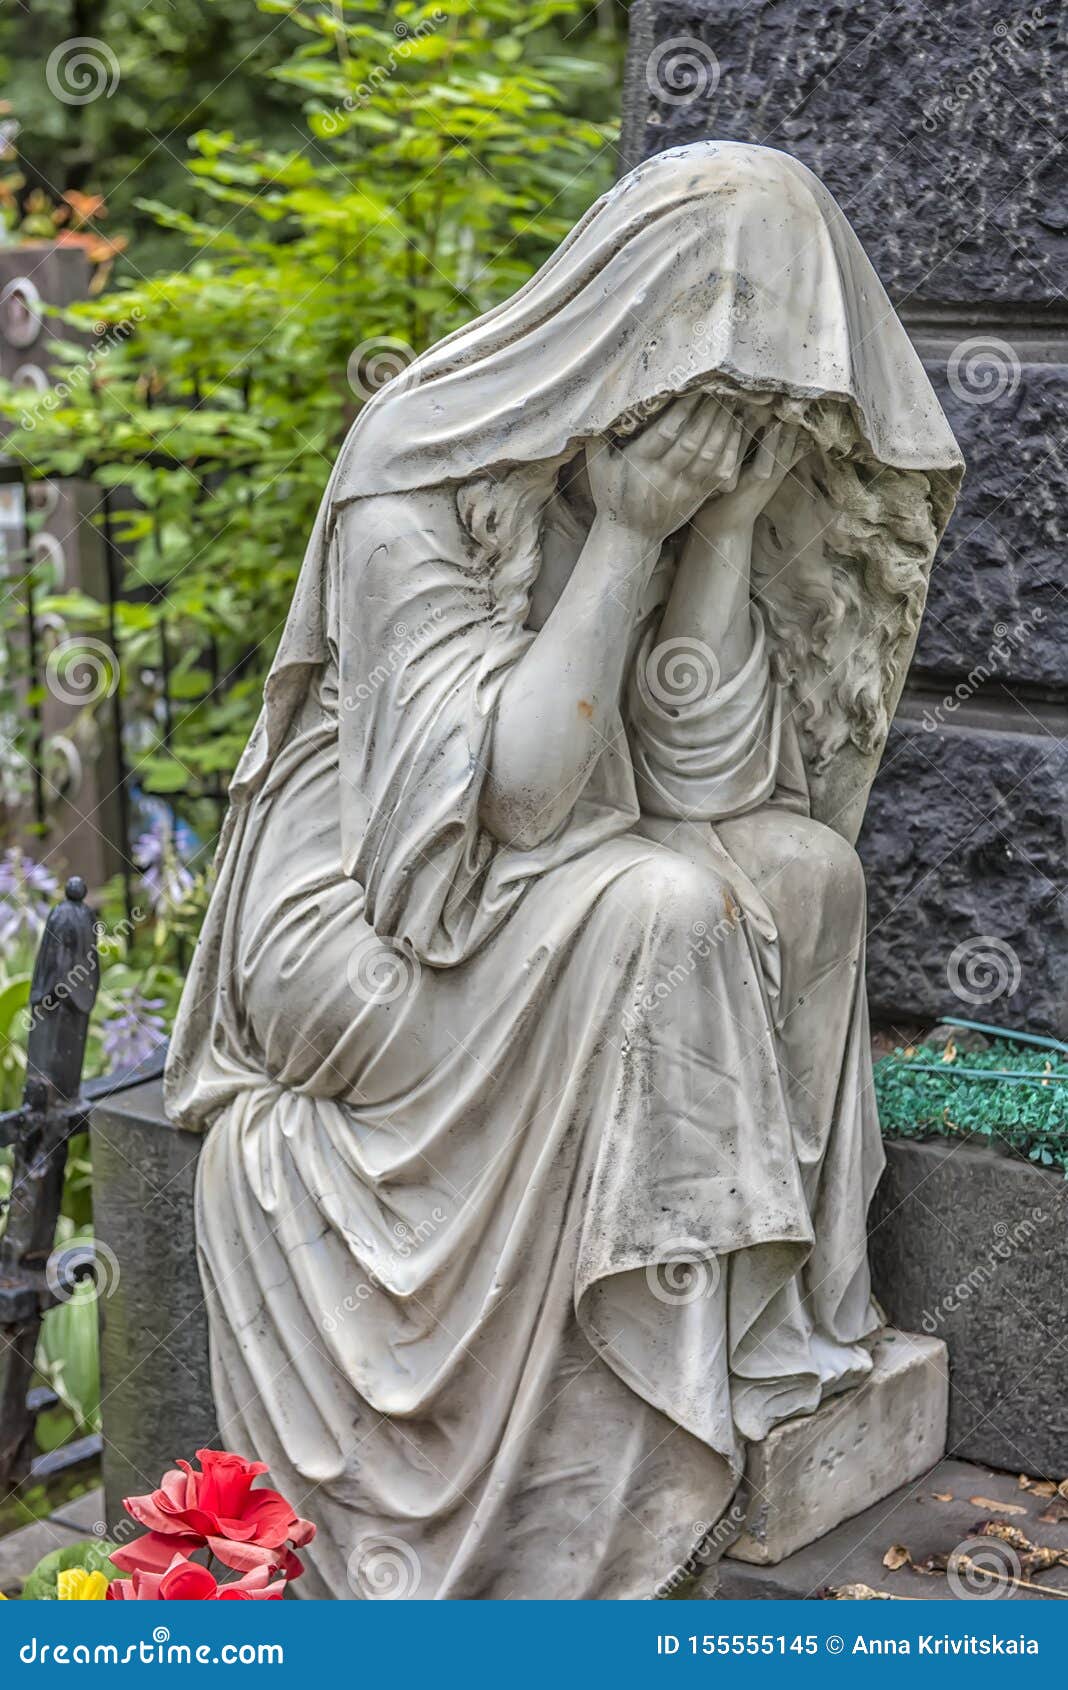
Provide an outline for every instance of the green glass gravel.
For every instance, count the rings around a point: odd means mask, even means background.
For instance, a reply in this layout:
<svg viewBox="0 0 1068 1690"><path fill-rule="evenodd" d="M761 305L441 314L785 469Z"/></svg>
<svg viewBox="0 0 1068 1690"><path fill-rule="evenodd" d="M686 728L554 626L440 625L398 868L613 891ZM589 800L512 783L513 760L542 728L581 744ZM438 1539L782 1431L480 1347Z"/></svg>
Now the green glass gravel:
<svg viewBox="0 0 1068 1690"><path fill-rule="evenodd" d="M897 1050L874 1063L874 1084L882 1130L886 1138L973 1137L995 1139L1043 1167L1061 1169L1068 1178L1068 1086L1057 1081L1068 1080L1068 1058L1055 1051L998 1038L984 1051L958 1049L952 1062L942 1061L946 1046L925 1044ZM999 1084L993 1076L1000 1072L1015 1076ZM1053 1083L1041 1084L1055 1075Z"/></svg>

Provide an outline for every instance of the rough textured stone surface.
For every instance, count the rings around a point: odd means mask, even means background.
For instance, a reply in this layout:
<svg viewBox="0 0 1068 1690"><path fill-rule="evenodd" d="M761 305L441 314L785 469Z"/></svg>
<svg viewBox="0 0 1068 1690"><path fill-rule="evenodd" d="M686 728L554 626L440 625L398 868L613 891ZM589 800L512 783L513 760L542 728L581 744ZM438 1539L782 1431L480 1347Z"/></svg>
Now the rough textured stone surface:
<svg viewBox="0 0 1068 1690"><path fill-rule="evenodd" d="M0 1593L9 1596L16 1595L26 1577L46 1554L77 1541L82 1533L48 1518L21 1528L0 1538Z"/></svg>
<svg viewBox="0 0 1068 1690"><path fill-rule="evenodd" d="M955 947L987 934L1010 944L1021 961L1021 979L997 1006L1006 1021L1068 1031L1068 956L1060 900L1068 778L1061 741L1068 735L1068 600L1063 562L1068 475L1061 444L1068 428L1068 316L1062 290L1068 232L1068 173L1058 128L1068 66L1068 37L1056 7L1005 9L995 1L849 0L829 8L818 0L638 0L631 13L622 164L626 167L667 146L709 136L775 145L807 162L836 194L906 320L969 462L963 495L940 554L902 714L953 725L952 737L901 724L877 782L862 841L871 895L870 986L875 1014L910 1021L963 1007L946 983Z"/></svg>
<svg viewBox="0 0 1068 1690"><path fill-rule="evenodd" d="M888 1142L888 1165L869 1218L874 1291L893 1323L936 1334L947 1342L950 1358L950 1454L1059 1480L1068 1472L1068 1409L1064 1385L1068 1371L1068 1317L1063 1290L1068 1273L1068 1181L984 1146L935 1139L927 1143Z"/></svg>
<svg viewBox="0 0 1068 1690"><path fill-rule="evenodd" d="M52 1518L55 1522L69 1527L84 1536L95 1535L104 1536L105 1505L103 1489L98 1487L63 1505L55 1511Z"/></svg>
<svg viewBox="0 0 1068 1690"><path fill-rule="evenodd" d="M949 0L935 8L921 0L848 0L829 8L823 0L639 0L632 23L632 49L625 103L624 161L627 165L668 146L710 136L771 144L799 157L824 179L851 218L893 298L918 303L1057 300L1068 253L1068 196L1058 114L1064 109L1067 52L1056 6L995 7L989 0Z"/></svg>
<svg viewBox="0 0 1068 1690"><path fill-rule="evenodd" d="M920 1574L907 1564L893 1573L883 1566L883 1557L891 1543L906 1545L915 1564L931 1556L947 1556L962 1545L970 1553L976 1524L995 1512L983 1505L983 1498L1024 1509L1010 1520L1032 1541L1068 1550L1068 1522L1053 1526L1039 1519L1049 1503L1019 1488L1015 1474L994 1473L984 1467L948 1458L918 1481L908 1484L772 1568L725 1560L720 1567L719 1596L729 1599L812 1600L825 1590L861 1583L882 1594L925 1601L966 1599L971 1593L945 1576ZM1056 1568L1034 1576L1042 1587L1068 1592L1068 1568ZM1025 1588L1011 1591L1011 1600L1049 1600L1038 1591ZM1005 1588L987 1586L979 1595L1009 1595Z"/></svg>
<svg viewBox="0 0 1068 1690"><path fill-rule="evenodd" d="M1068 946L1065 939L1064 874L1068 851L1068 743L1054 733L1012 734L965 730L902 720L895 725L871 797L859 848L867 873L869 904L868 976L870 1001L877 1017L910 1021L949 1013L1060 1034L1068 1033Z"/></svg>
<svg viewBox="0 0 1068 1690"><path fill-rule="evenodd" d="M1068 692L1068 602L1065 561L1068 469L1057 443L1068 439L1068 366L1018 361L1022 354L1009 341L988 335L963 336L941 356L924 356L926 368L969 465L961 497L936 561L914 669L966 676L983 666L995 684L1026 681Z"/></svg>
<svg viewBox="0 0 1068 1690"><path fill-rule="evenodd" d="M948 1396L946 1347L940 1340L901 1331L888 1331L875 1342L872 1373L859 1387L829 1400L813 1415L788 1421L772 1430L762 1444L751 1447L747 1472L754 1494L745 1533L728 1553L732 1559L772 1566L935 1465L944 1455Z"/></svg>
<svg viewBox="0 0 1068 1690"><path fill-rule="evenodd" d="M104 1473L108 1523L123 1520L122 1496L151 1490L174 1459L217 1441L209 1381L207 1324L195 1256L193 1190L201 1138L175 1128L164 1116L159 1080L119 1093L93 1113L94 1216L96 1236L117 1264L108 1293L101 1301L101 1353L104 1411Z"/></svg>

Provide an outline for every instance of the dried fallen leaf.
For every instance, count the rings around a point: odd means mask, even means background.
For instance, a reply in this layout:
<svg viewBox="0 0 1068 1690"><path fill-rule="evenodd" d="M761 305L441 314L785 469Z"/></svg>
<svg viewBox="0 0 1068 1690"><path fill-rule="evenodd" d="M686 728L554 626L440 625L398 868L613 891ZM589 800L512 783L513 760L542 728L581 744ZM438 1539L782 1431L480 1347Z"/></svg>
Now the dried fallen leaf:
<svg viewBox="0 0 1068 1690"><path fill-rule="evenodd" d="M1050 1546L1036 1545L1018 1528L1003 1522L989 1520L978 1523L973 1534L993 1538L1008 1545L1018 1553L1022 1572L1028 1575L1047 1570L1053 1566L1068 1565L1068 1553Z"/></svg>
<svg viewBox="0 0 1068 1690"><path fill-rule="evenodd" d="M882 1565L893 1572L904 1566L911 1564L911 1554L907 1547L896 1542L889 1547L882 1558Z"/></svg>
<svg viewBox="0 0 1068 1690"><path fill-rule="evenodd" d="M932 1493L933 1499L942 1502L950 1502L954 1500L953 1493L945 1492Z"/></svg>
<svg viewBox="0 0 1068 1690"><path fill-rule="evenodd" d="M1052 1480L1036 1480L1025 1474L1020 1474L1018 1481L1019 1487L1039 1497L1046 1498L1051 1497L1057 1493L1057 1486Z"/></svg>
<svg viewBox="0 0 1068 1690"><path fill-rule="evenodd" d="M836 1587L830 1587L820 1593L821 1597L828 1600L898 1600L902 1599L891 1594L878 1591L863 1583L855 1583Z"/></svg>
<svg viewBox="0 0 1068 1690"><path fill-rule="evenodd" d="M1068 1499L1059 1493L1054 1495L1048 1506L1039 1517L1039 1522L1046 1524L1059 1524L1068 1519Z"/></svg>
<svg viewBox="0 0 1068 1690"><path fill-rule="evenodd" d="M1006 1543L1019 1550L1028 1550L1033 1547L1030 1541L1019 1528L1002 1521L987 1520L977 1523L973 1530L973 1535L981 1535L994 1538Z"/></svg>
<svg viewBox="0 0 1068 1690"><path fill-rule="evenodd" d="M972 1505L995 1513L1011 1515L1026 1515L1027 1510L1022 1504L1008 1503L980 1496L974 1496L968 1499Z"/></svg>
<svg viewBox="0 0 1068 1690"><path fill-rule="evenodd" d="M949 1558L947 1553L936 1552L929 1555L919 1562L913 1564L913 1570L918 1573L927 1575L937 1573L944 1573L947 1569Z"/></svg>

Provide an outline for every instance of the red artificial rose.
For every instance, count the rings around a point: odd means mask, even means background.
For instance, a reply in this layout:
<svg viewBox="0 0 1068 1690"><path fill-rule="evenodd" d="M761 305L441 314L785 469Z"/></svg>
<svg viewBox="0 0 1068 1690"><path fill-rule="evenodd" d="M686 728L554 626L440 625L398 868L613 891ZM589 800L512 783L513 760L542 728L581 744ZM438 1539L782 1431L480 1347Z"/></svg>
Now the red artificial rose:
<svg viewBox="0 0 1068 1690"><path fill-rule="evenodd" d="M165 1474L159 1489L147 1496L125 1498L125 1508L146 1529L148 1534L113 1552L110 1559L121 1571L166 1573L177 1555L182 1559L203 1546L227 1566L244 1573L259 1568L281 1569L287 1579L299 1576L304 1567L289 1547L307 1544L316 1530L312 1523L297 1516L289 1503L275 1490L252 1488L253 1480L268 1471L264 1462L250 1462L233 1453L206 1449L196 1451L202 1471L198 1473L184 1460Z"/></svg>
<svg viewBox="0 0 1068 1690"><path fill-rule="evenodd" d="M107 1599L178 1600L281 1600L286 1584L284 1577L270 1584L271 1570L265 1565L247 1573L241 1579L221 1585L208 1568L176 1555L163 1573L136 1570L130 1580L115 1580L109 1585Z"/></svg>

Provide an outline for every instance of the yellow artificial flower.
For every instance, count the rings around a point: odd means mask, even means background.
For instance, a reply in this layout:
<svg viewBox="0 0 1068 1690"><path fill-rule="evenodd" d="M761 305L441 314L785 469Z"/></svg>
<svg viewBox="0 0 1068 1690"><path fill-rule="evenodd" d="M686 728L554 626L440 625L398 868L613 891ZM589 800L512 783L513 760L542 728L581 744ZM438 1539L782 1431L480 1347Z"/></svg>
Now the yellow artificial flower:
<svg viewBox="0 0 1068 1690"><path fill-rule="evenodd" d="M109 1581L102 1571L96 1570L91 1572L84 1568L72 1568L57 1573L57 1599L95 1600L106 1599Z"/></svg>

